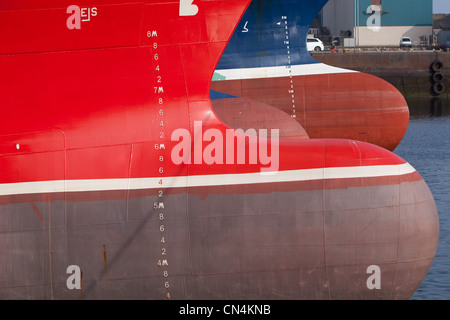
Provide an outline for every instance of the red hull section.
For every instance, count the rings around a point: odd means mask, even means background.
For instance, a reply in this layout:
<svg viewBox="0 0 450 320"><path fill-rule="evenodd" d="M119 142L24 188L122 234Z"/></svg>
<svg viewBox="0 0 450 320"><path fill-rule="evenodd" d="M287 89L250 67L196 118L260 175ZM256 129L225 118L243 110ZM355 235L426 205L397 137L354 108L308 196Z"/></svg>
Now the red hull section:
<svg viewBox="0 0 450 320"><path fill-rule="evenodd" d="M249 2L240 0L154 1L127 3L118 0L84 1L85 5L77 8L67 1L47 0L38 4L25 1L3 1L0 5L0 28L12 31L1 39L0 58L0 94L3 103L0 124L0 297L36 299L111 299L115 298L190 299L323 299L409 299L420 284L433 260L438 240L438 217L433 197L420 175L404 160L382 148L367 143L343 140L277 139L275 130L267 139L231 130L214 114L209 96L212 74L231 34ZM379 266L381 288L373 288L368 282L368 267ZM29 42L18 41L28 30L32 36Z"/></svg>
<svg viewBox="0 0 450 320"><path fill-rule="evenodd" d="M404 97L391 85L383 80L369 74L352 73L323 74L292 77L294 90L289 90L291 78L287 77L213 81L211 86L213 90L274 106L295 118L304 129L310 138L337 138L358 140L378 145L392 151L397 147L406 132L409 121L409 109ZM219 99L212 101L214 108L223 102Z"/></svg>

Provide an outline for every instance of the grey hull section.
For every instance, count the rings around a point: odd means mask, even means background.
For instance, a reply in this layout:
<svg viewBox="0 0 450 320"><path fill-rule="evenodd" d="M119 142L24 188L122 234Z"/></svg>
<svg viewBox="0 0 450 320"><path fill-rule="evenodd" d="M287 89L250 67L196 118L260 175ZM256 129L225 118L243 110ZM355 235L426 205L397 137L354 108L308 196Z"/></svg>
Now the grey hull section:
<svg viewBox="0 0 450 320"><path fill-rule="evenodd" d="M210 187L166 189L163 194L156 190L12 196L3 198L0 207L0 298L5 299L295 299L409 299L415 292L431 266L437 246L439 229L436 209L432 195L422 179L406 179L399 184L394 184L332 188L310 188L307 183L286 189L284 185ZM81 272L79 288L68 288L77 281L76 275L68 266L78 266Z"/></svg>

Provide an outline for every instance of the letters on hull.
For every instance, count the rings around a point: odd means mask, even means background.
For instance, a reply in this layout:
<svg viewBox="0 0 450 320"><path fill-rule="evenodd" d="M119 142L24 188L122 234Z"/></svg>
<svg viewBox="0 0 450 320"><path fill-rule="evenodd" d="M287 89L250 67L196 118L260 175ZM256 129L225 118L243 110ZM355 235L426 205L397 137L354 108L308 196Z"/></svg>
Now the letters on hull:
<svg viewBox="0 0 450 320"><path fill-rule="evenodd" d="M250 1L236 0L198 1L139 1L107 0L83 1L82 7L64 0L29 1L0 2L0 28L7 31L2 33L0 52L0 95L2 99L0 125L0 298L7 299L409 299L425 277L433 260L438 240L438 218L434 199L423 179L406 161L380 147L363 142L332 139L284 139L276 129L235 130L227 126L213 111L210 98L210 83L220 57Z"/></svg>

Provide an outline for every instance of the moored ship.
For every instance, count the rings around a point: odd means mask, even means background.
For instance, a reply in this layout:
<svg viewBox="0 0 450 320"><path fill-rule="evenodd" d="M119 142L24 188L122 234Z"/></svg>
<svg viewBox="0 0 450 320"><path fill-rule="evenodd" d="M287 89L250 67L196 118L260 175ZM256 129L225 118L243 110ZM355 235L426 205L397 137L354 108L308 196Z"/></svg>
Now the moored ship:
<svg viewBox="0 0 450 320"><path fill-rule="evenodd" d="M328 0L311 0L307 1L287 0L274 1L254 0L246 11L220 60L211 85L212 90L230 95L217 97L213 95L213 106L219 116L227 120L236 117L234 110L228 110L229 105L247 104L256 111L261 108L260 103L285 112L298 122L310 138L329 138L352 139L372 143L393 151L403 138L409 124L409 109L404 97L394 86L382 79L365 73L330 66L319 62L311 56L306 46L308 30L314 18Z"/></svg>
<svg viewBox="0 0 450 320"><path fill-rule="evenodd" d="M4 299L409 299L420 284L433 260L438 240L438 217L433 197L423 179L406 161L378 146L358 141L331 139L278 139L276 130L267 136L238 131L226 126L213 110L210 99L210 82L220 57L250 1L238 0L198 1L139 1L131 3L120 0L85 1L79 6L68 1L50 0L40 3L24 1L2 1L0 5L0 26L3 31L0 50L2 113L0 128L0 296ZM378 266L379 273L372 286L370 281L372 266Z"/></svg>

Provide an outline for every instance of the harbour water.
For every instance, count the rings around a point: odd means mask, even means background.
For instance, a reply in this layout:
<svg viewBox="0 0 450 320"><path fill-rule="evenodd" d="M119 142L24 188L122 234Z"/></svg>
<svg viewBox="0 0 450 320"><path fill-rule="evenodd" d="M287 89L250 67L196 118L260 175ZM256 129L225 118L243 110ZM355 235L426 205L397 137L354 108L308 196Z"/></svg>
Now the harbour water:
<svg viewBox="0 0 450 320"><path fill-rule="evenodd" d="M439 214L440 228L439 243L434 261L426 277L412 298L414 300L450 300L450 104L447 97L423 99L418 101L409 101L411 117L410 124L403 140L394 152L410 163L422 176L427 183L435 199Z"/></svg>

